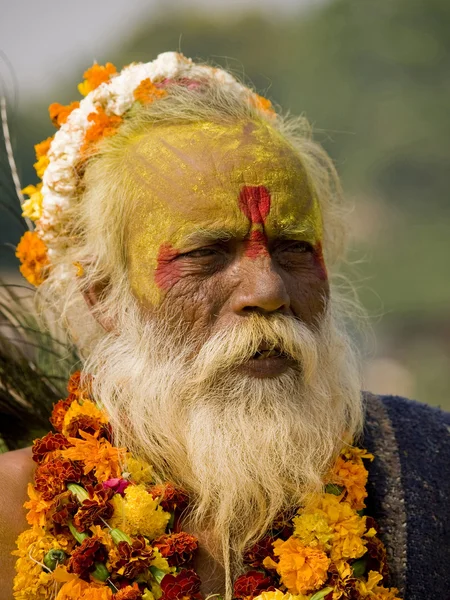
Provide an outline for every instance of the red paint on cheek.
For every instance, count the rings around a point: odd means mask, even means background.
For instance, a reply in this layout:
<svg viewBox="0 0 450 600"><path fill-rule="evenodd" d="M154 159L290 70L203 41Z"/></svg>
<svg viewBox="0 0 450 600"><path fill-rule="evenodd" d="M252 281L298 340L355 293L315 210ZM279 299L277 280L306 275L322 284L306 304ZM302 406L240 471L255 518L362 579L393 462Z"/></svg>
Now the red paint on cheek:
<svg viewBox="0 0 450 600"><path fill-rule="evenodd" d="M320 279L327 280L328 278L327 270L323 256L322 243L318 242L315 247L314 258L317 268Z"/></svg>
<svg viewBox="0 0 450 600"><path fill-rule="evenodd" d="M154 276L154 279L158 287L166 291L172 287L181 277L180 268L179 263L173 260L178 254L178 251L169 244L167 243L162 243L159 249L157 260L157 265Z"/></svg>
<svg viewBox="0 0 450 600"><path fill-rule="evenodd" d="M252 224L258 223L263 224L266 218L269 213L270 209L271 198L269 190L264 186L245 186L240 190L239 203L239 207Z"/></svg>
<svg viewBox="0 0 450 600"><path fill-rule="evenodd" d="M249 239L245 241L244 256L254 259L263 256L269 256L268 241L266 235L262 232L258 230L253 230L250 234Z"/></svg>

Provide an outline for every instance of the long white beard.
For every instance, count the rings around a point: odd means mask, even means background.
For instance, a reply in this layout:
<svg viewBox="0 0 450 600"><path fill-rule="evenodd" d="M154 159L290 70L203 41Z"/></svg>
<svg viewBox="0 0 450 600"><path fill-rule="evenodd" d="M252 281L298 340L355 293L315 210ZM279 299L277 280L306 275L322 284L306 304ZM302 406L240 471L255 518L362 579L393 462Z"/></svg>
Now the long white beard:
<svg viewBox="0 0 450 600"><path fill-rule="evenodd" d="M340 330L330 312L325 316L318 331L313 332L294 318L274 315L267 317L252 315L242 319L232 328L216 333L199 347L199 340L187 339L183 333L175 334L158 318L144 323L136 310L129 307L119 326L122 333L106 335L92 351L84 369L94 376L94 395L109 413L116 441L152 463L160 480L170 480L188 491L192 500L189 525L199 533L206 532L209 552L226 567L228 592L231 578L240 569L243 550L261 537L280 512L299 506L311 492L320 489L324 475L344 443L359 432L362 422L359 375L354 353L345 333ZM244 376L235 367L252 356L263 341L279 348L294 359L299 366L274 379L260 379Z"/></svg>

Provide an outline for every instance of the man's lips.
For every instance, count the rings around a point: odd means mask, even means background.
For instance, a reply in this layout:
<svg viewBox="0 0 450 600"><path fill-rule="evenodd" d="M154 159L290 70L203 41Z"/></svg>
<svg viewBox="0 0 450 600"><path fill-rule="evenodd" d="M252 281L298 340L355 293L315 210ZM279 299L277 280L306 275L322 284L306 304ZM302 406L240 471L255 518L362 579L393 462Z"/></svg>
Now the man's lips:
<svg viewBox="0 0 450 600"><path fill-rule="evenodd" d="M279 347L272 347L267 344L261 344L256 353L241 365L238 370L243 373L258 378L275 377L282 374L290 367L294 367L294 360L283 352Z"/></svg>

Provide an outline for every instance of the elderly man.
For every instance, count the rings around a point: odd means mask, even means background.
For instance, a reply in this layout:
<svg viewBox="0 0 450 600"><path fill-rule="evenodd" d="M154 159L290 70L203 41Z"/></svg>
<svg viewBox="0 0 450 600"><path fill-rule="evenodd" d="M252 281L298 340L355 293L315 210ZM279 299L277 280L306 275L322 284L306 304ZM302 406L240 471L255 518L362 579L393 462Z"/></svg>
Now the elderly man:
<svg viewBox="0 0 450 600"><path fill-rule="evenodd" d="M445 596L450 588L450 551L446 513L449 494L449 417L439 411L398 398L361 395L357 356L343 324L348 311L328 275L344 251L345 217L331 160L311 140L304 120L283 120L266 101L222 71L195 63L169 52L148 65L132 65L118 75L112 65L91 68L79 89L87 98L67 108L52 104L51 114L60 131L37 152L43 183L23 209L38 225L18 246L24 276L37 285L40 302L55 307L84 358L84 380L69 386L70 395L51 417L57 432L34 444L35 485L29 485L28 532L19 538L15 598L94 598L186 600L214 593L241 599L337 598L418 599ZM1 499L3 599L9 598L12 576L9 555L20 532L27 528L21 509L27 482L33 479L33 464L28 449L2 456L4 491ZM147 480L132 467L139 458L152 466L152 477ZM150 511L136 525L137 498ZM367 485L365 465L373 456L352 444L363 444L374 456Z"/></svg>

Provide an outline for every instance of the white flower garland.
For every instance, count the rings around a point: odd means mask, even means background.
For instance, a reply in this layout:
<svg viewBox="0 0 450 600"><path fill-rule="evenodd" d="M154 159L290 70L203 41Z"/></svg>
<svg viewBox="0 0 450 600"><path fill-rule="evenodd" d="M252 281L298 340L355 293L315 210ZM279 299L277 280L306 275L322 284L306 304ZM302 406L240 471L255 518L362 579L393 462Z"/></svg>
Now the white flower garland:
<svg viewBox="0 0 450 600"><path fill-rule="evenodd" d="M134 92L143 81L149 78L151 82L158 82L167 79L187 77L191 79L208 77L217 81L224 87L249 98L257 96L251 90L241 84L228 73L220 69L202 65L197 65L191 60L176 52L167 52L159 55L154 61L147 63L134 63L125 68L118 74L112 75L109 80L87 94L78 107L72 111L67 120L59 129L52 140L48 154L49 163L43 175L42 196L42 213L37 222L36 232L45 243L51 260L57 251L55 242L61 230L62 222L61 216L72 204L76 196L78 179L75 172L75 168L80 157L87 130L92 126L92 122L88 120L88 116L102 108L108 116L115 115L121 117L131 108L135 101Z"/></svg>

